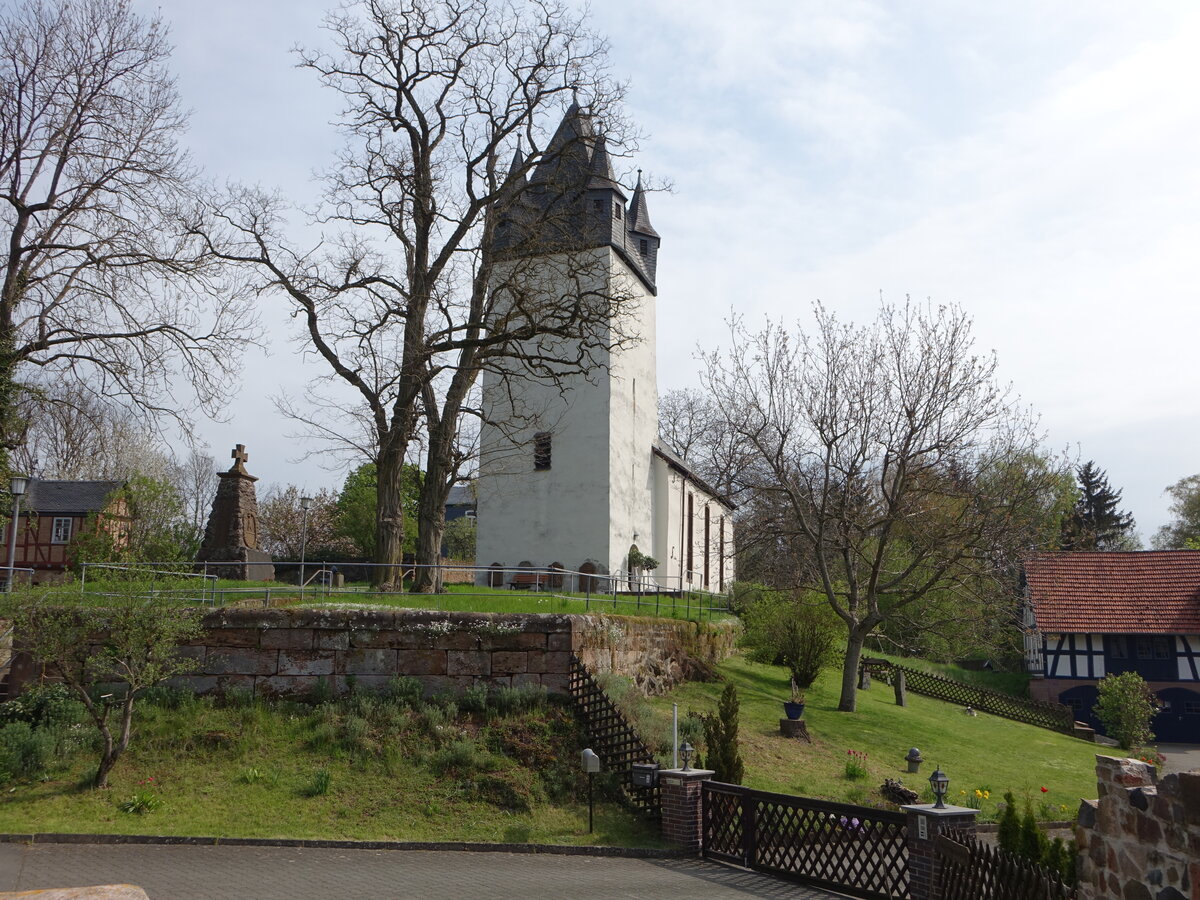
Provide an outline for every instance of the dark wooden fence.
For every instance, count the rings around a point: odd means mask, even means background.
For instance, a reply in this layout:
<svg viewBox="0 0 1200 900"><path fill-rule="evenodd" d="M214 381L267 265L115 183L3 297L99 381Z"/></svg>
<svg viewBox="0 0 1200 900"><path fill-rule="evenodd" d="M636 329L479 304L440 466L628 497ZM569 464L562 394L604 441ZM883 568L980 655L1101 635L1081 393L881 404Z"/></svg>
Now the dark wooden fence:
<svg viewBox="0 0 1200 900"><path fill-rule="evenodd" d="M905 835L906 816L902 813L758 791L735 785L707 782L703 786L703 853L705 857L832 889L861 898L908 898L908 857Z"/></svg>
<svg viewBox="0 0 1200 900"><path fill-rule="evenodd" d="M591 749L599 755L604 768L618 777L624 794L632 806L644 813L656 817L662 813L659 786L643 787L633 784L631 779L633 763L655 763L654 756L578 657L572 655L570 672L569 691L577 713L591 743Z"/></svg>
<svg viewBox="0 0 1200 900"><path fill-rule="evenodd" d="M1075 734L1075 712L1065 705L1025 699L975 686L912 668L900 666L883 659L864 659L860 664L860 673L865 672L890 685L894 684L897 673L903 673L907 690L1009 719L1068 734Z"/></svg>
<svg viewBox="0 0 1200 900"><path fill-rule="evenodd" d="M937 836L934 845L934 852L941 862L941 900L1073 900L1076 896L1075 889L1064 884L1059 876L1036 864L995 847L984 844L974 835L956 832Z"/></svg>

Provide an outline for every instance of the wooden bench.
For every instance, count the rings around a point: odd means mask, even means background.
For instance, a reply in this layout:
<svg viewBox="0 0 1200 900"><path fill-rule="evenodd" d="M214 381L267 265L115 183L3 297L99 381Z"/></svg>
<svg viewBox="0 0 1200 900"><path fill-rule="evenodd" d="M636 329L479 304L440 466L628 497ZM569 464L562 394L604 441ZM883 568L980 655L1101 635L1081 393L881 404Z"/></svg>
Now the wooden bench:
<svg viewBox="0 0 1200 900"><path fill-rule="evenodd" d="M540 591L545 583L548 582L550 576L546 573L534 572L521 572L514 575L512 579L508 582L510 589L518 590L531 589L535 591Z"/></svg>

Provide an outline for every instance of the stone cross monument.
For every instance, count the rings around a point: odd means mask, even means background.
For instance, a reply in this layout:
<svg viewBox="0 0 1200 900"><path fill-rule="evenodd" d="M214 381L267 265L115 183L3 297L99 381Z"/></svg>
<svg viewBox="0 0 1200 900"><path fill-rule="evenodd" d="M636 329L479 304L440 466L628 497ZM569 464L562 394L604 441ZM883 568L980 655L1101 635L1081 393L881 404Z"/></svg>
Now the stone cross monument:
<svg viewBox="0 0 1200 900"><path fill-rule="evenodd" d="M258 509L254 483L258 479L249 474L244 465L248 458L244 445L238 443L231 454L235 464L226 472L217 473L220 480L197 561L209 563L207 573L230 579L267 581L274 580L274 570L270 555L260 549L258 529Z"/></svg>

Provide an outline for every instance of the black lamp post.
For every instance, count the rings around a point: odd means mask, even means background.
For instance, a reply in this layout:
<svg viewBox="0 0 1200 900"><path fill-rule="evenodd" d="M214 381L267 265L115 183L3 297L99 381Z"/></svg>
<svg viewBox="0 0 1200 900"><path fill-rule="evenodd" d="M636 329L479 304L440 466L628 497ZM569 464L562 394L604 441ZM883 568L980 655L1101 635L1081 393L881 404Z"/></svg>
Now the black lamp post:
<svg viewBox="0 0 1200 900"><path fill-rule="evenodd" d="M26 491L29 479L22 475L13 475L10 481L10 492L13 497L13 503L11 529L9 538L6 592L11 592L13 587L16 546L21 498Z"/></svg>
<svg viewBox="0 0 1200 900"><path fill-rule="evenodd" d="M930 777L929 781L936 800L933 809L946 809L944 799L948 789L949 781L948 776L937 767Z"/></svg>

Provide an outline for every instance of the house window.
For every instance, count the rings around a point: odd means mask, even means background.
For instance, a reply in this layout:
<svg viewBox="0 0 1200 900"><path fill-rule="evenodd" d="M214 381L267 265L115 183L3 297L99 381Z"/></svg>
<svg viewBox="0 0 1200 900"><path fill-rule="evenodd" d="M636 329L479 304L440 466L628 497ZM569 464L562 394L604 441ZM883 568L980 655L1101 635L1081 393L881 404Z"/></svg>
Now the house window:
<svg viewBox="0 0 1200 900"><path fill-rule="evenodd" d="M614 202L613 207L613 218L619 220L622 218L622 208L621 204Z"/></svg>
<svg viewBox="0 0 1200 900"><path fill-rule="evenodd" d="M1109 655L1112 659L1119 660L1123 660L1128 658L1128 650L1126 640L1124 636L1110 635L1107 638Z"/></svg>
<svg viewBox="0 0 1200 900"><path fill-rule="evenodd" d="M72 534L72 519L69 517L56 517L53 521L51 543L56 544L65 544L69 542Z"/></svg>
<svg viewBox="0 0 1200 900"><path fill-rule="evenodd" d="M1195 715L1200 716L1200 701L1185 700L1183 706L1183 715Z"/></svg>
<svg viewBox="0 0 1200 900"><path fill-rule="evenodd" d="M534 466L535 470L549 470L551 467L551 452L552 448L551 441L552 436L550 432L539 432L534 435Z"/></svg>
<svg viewBox="0 0 1200 900"><path fill-rule="evenodd" d="M604 200L599 198L593 200L594 210L597 212L603 212L604 208Z"/></svg>
<svg viewBox="0 0 1200 900"><path fill-rule="evenodd" d="M1171 659L1174 655L1169 641L1166 637L1158 636L1153 639L1153 651L1154 659L1159 660Z"/></svg>
<svg viewBox="0 0 1200 900"><path fill-rule="evenodd" d="M1162 636L1150 636L1139 636L1136 640L1136 652L1138 660L1165 660L1173 657L1168 639Z"/></svg>
<svg viewBox="0 0 1200 900"><path fill-rule="evenodd" d="M648 254L648 239L640 239L640 253L644 256Z"/></svg>

